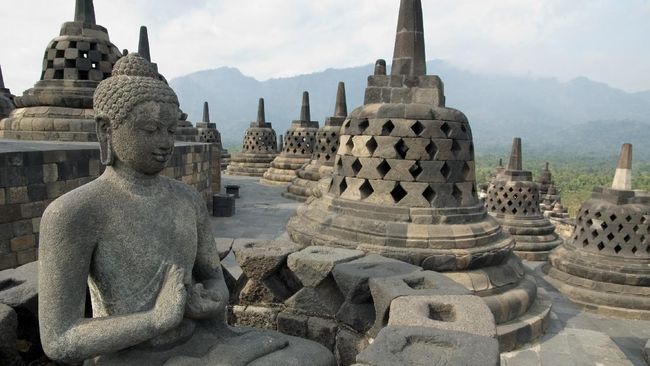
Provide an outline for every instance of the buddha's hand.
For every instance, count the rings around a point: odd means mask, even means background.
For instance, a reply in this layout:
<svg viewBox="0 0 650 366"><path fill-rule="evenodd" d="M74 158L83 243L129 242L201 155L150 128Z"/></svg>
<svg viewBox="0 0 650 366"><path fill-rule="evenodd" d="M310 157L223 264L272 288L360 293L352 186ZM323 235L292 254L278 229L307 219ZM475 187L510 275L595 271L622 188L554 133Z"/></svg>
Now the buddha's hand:
<svg viewBox="0 0 650 366"><path fill-rule="evenodd" d="M163 280L162 287L157 297L156 302L152 311L152 315L154 324L157 329L163 332L167 331L177 326L183 319L187 298L187 292L184 283L184 270L173 263L168 269Z"/></svg>
<svg viewBox="0 0 650 366"><path fill-rule="evenodd" d="M227 292L226 294L222 293L216 289L206 289L202 283L196 283L188 290L189 296L185 311L185 316L190 319L198 320L213 319L223 317L228 299Z"/></svg>

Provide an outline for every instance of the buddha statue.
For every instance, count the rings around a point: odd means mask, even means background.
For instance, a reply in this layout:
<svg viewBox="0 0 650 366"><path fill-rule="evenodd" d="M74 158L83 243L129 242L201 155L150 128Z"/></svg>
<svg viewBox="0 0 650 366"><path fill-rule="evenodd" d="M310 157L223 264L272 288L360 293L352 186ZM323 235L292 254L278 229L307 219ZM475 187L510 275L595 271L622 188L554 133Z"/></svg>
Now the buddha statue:
<svg viewBox="0 0 650 366"><path fill-rule="evenodd" d="M159 175L172 155L175 129L180 115L178 98L173 91L158 75L148 62L137 54L129 54L116 63L112 76L100 83L94 95L94 107L102 162L107 168L99 178L55 200L43 215L40 237L39 290L39 312L41 339L46 354L55 361L93 365L335 365L334 355L324 347L314 342L267 331L228 327L225 317L229 295L224 279L204 200L198 193L183 183ZM84 316L87 288L92 302L92 318Z"/></svg>

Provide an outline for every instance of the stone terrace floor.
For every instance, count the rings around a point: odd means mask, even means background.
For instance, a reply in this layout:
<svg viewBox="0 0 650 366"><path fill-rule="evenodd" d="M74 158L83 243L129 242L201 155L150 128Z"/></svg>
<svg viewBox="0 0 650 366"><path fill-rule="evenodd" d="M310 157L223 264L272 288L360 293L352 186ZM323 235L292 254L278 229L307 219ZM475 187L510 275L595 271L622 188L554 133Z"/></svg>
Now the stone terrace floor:
<svg viewBox="0 0 650 366"><path fill-rule="evenodd" d="M650 337L650 321L629 320L598 315L581 309L573 304L546 282L537 276L538 284L546 289L553 302L550 325L547 334L538 342L513 352L502 354L502 366L510 366L547 365L551 366L594 365L612 366L625 365L646 365L643 359L642 350L646 342ZM280 195L287 188L265 186L258 183L258 178L223 176L221 185L234 184L239 185L241 198L237 200L236 215L230 218L213 218L213 231L216 238L231 238L235 240L260 239L269 240L286 235L286 223L300 203L285 198ZM235 277L241 274L234 257L231 253L223 263ZM531 269L538 267L541 263L527 263Z"/></svg>

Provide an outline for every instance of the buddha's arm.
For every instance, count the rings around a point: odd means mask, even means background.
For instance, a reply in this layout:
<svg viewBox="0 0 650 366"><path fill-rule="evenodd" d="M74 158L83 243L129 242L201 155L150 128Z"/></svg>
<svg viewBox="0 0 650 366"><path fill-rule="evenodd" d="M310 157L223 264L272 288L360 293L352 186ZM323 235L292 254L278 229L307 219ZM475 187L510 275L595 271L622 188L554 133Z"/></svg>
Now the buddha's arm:
<svg viewBox="0 0 650 366"><path fill-rule="evenodd" d="M58 208L60 202L54 202L44 214L41 225L39 257L39 320L42 344L47 355L54 360L65 362L77 362L99 355L114 352L143 342L163 332L160 321L152 311L123 316L115 316L91 319L84 318L84 310L88 275L96 239L92 225L84 225L84 223L102 224L94 220L93 215L84 217L83 208L67 207Z"/></svg>
<svg viewBox="0 0 650 366"><path fill-rule="evenodd" d="M203 299L204 306L199 306L190 310L188 316L192 318L212 318L216 312L220 316L224 316L229 297L229 293L224 278L217 248L210 227L208 215L202 200L201 201L201 208L197 225L198 237L197 250L197 254L193 269L193 276L195 280L203 286L208 297ZM193 300L189 298L188 303L192 307Z"/></svg>

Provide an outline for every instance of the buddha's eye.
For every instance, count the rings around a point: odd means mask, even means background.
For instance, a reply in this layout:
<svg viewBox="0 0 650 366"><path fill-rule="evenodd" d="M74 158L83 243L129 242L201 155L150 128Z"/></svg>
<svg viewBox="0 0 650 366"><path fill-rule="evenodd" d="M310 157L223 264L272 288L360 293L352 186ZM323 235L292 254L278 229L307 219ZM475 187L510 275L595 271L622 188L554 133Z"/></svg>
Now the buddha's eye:
<svg viewBox="0 0 650 366"><path fill-rule="evenodd" d="M168 131L170 134L175 134L176 130L176 128L169 128Z"/></svg>
<svg viewBox="0 0 650 366"><path fill-rule="evenodd" d="M141 128L141 129L146 132L149 133L153 133L157 131L158 127L155 125L146 125Z"/></svg>

